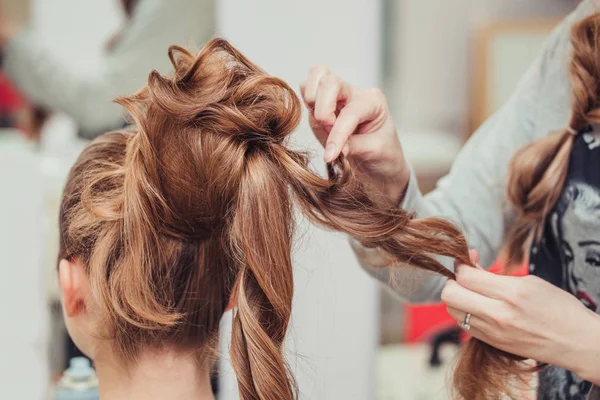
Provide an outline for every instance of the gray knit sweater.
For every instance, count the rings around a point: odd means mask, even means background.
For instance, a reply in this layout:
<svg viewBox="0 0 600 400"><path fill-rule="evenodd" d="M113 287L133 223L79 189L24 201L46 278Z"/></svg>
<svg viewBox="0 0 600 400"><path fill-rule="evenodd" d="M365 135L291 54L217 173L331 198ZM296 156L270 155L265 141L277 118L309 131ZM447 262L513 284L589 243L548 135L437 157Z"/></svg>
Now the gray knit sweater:
<svg viewBox="0 0 600 400"><path fill-rule="evenodd" d="M416 212L418 217L440 216L456 222L467 236L470 247L479 251L482 265L489 266L496 258L506 231L514 218L505 200L507 170L510 158L523 145L566 127L570 111L570 89L568 77L568 66L570 54L570 30L574 22L600 10L600 1L586 0L549 36L542 52L521 81L510 100L472 136L458 156L449 174L441 180L434 191L425 196L420 193L413 173L402 204L405 209ZM532 259L545 261L537 265L530 265L530 271L577 295L587 306L597 311L600 304L600 267L600 243L600 236L594 240L595 232L600 232L600 217L590 217L593 210L600 209L600 191L591 185L600 183L587 181L586 167L595 169L595 162L600 163L600 132L597 126L596 132L588 132L578 138L576 160L571 162L584 171L566 187L561 200L561 209L552 214L554 219L546 224L548 241L536 243L532 249ZM418 303L438 301L446 278L431 275L412 269L397 269L377 268L383 261L378 249L366 249L352 239L351 244L364 268L405 300ZM591 385L571 373L552 366L540 375L539 400L582 400ZM587 398L600 399L600 390L594 388ZM574 240L586 234L586 248L581 247L582 240ZM453 269L451 260L442 260L448 269ZM577 220L582 213L588 216L583 221ZM585 228L578 228L579 223L585 224ZM559 228L556 221L563 224Z"/></svg>

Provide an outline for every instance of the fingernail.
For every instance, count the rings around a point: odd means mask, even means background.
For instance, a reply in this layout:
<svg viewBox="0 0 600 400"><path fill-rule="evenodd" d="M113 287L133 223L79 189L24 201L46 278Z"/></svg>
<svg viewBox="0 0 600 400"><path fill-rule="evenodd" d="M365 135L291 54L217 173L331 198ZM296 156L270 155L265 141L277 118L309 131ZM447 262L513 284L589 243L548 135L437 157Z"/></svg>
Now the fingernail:
<svg viewBox="0 0 600 400"><path fill-rule="evenodd" d="M329 162L333 161L337 148L335 144L334 143L330 143L326 145L324 157L325 162Z"/></svg>

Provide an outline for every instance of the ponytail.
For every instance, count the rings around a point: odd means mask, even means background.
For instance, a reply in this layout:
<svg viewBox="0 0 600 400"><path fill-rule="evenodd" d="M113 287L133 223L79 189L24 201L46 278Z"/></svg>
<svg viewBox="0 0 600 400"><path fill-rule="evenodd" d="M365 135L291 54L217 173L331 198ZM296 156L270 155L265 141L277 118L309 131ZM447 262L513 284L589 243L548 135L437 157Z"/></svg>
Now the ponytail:
<svg viewBox="0 0 600 400"><path fill-rule="evenodd" d="M390 256L390 263L402 266L415 266L453 279L455 275L436 259L437 255L452 257L466 264L471 264L466 241L458 228L444 220L437 218L415 219L414 216L396 207L383 209L370 198L348 161L343 158L328 166L329 179L322 178L307 169L308 158L300 153L295 153L279 146L273 156L281 163L300 207L314 222L329 229L345 233L355 238L367 247L379 247Z"/></svg>
<svg viewBox="0 0 600 400"><path fill-rule="evenodd" d="M218 335L219 322L231 297L235 301L231 353L242 400L296 400L297 388L286 363L283 348L292 308L293 278L291 255L293 227L293 203L316 224L353 236L365 246L381 248L389 257L383 267L414 267L454 279L455 275L438 261L438 256L450 257L472 267L465 238L457 227L441 218L420 218L397 207L384 208L373 202L351 166L343 157L328 166L328 180L310 171L307 154L289 149L285 143L300 121L300 100L284 81L271 77L222 39L214 39L196 56L176 46L168 51L176 73L170 79L153 72L141 92L117 100L132 115L136 127L128 132L108 134L89 145L73 168L61 205L61 256L80 256L88 267L94 293L107 320L106 329L121 354L132 358L141 346L175 345L187 348L212 347ZM599 15L595 15L576 25L573 31L574 54L571 69L574 107L569 129L528 146L516 154L511 165L507 196L519 214L509 246L518 257L522 257L524 239L530 237L557 200L565 180L573 138L570 131L580 131L590 124L600 122L598 106L600 59L598 48ZM521 358L501 351L473 338L463 348L456 367L454 385L457 396L467 400L493 400L507 396L518 399L511 389L530 370Z"/></svg>
<svg viewBox="0 0 600 400"><path fill-rule="evenodd" d="M572 111L568 126L563 130L531 143L516 152L509 165L507 196L509 202L517 213L516 220L507 236L507 248L510 261L514 264L525 259L525 251L531 239L538 239L541 234L541 225L559 199L565 183L575 136L594 124L600 123L600 14L594 14L575 24L571 33L571 41L573 48L570 66L570 76Z"/></svg>
<svg viewBox="0 0 600 400"><path fill-rule="evenodd" d="M545 138L529 144L517 151L510 162L507 187L507 199L517 212L517 216L507 235L507 247L509 256L509 264L521 262L525 257L525 250L533 233L541 234L540 225L559 199L566 178L574 137L569 131L565 130L561 132L554 133Z"/></svg>
<svg viewBox="0 0 600 400"><path fill-rule="evenodd" d="M468 244L459 229L447 221L437 218L415 219L413 215L397 208L382 209L372 201L347 161L342 159L328 166L329 180L322 179L305 168L306 159L280 148L276 156L282 163L300 206L314 222L330 229L350 235L367 247L377 247L385 251L389 259L385 267L413 267L455 279L455 275L437 260L435 256L447 256L471 267L475 267L469 256ZM525 374L533 370L522 358L495 348L472 337L460 352L455 369L452 390L456 397L468 400L496 400L501 393L515 400L520 396L512 391L516 384L525 379Z"/></svg>
<svg viewBox="0 0 600 400"><path fill-rule="evenodd" d="M276 168L267 160L255 152L247 157L230 234L232 251L240 266L240 270L233 294L235 299L236 309L234 317L231 350L232 363L238 379L241 400L290 400L296 398L296 388L284 360L283 344L291 314L294 285L291 256L293 214L286 184L276 173Z"/></svg>

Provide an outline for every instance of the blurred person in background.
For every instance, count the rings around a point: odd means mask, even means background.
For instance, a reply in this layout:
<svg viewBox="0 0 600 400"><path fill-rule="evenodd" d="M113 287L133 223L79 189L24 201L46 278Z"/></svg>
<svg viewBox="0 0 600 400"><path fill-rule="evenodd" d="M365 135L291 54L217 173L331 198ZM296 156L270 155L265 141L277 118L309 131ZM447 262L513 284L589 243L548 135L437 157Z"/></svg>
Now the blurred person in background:
<svg viewBox="0 0 600 400"><path fill-rule="evenodd" d="M0 44L3 54L3 70L7 77L35 104L50 110L62 112L74 119L80 129L80 137L92 138L106 131L123 126L124 122L122 109L111 101L116 97L130 93L142 86L149 72L155 68L164 74L170 72L169 61L164 59L164 52L172 44L192 45L199 48L214 35L214 0L120 0L127 17L127 22L121 32L109 40L104 55L96 69L80 71L73 68L64 60L59 59L49 50L43 46L32 30L12 21L7 13L0 13Z"/></svg>
<svg viewBox="0 0 600 400"><path fill-rule="evenodd" d="M522 278L496 275L480 269L456 266L457 281L430 275L416 277L419 272L412 269L383 269L376 267L386 260L378 249L365 248L352 239L353 247L365 269L383 282L415 282L408 292L393 286L400 296L411 302L435 302L441 299L457 322L474 337L507 352L550 365L539 373L538 400L581 400L600 397L598 386L600 382L600 257L600 221L596 214L600 196L600 1L586 0L549 36L541 55L523 78L509 102L473 135L456 159L449 175L439 182L437 189L424 197L419 190L415 176L406 160L384 95L377 89L360 89L338 78L324 66L314 67L300 90L309 109L313 131L325 148L325 162L331 162L343 153L351 160L382 204L399 205L420 217L444 217L456 223L466 235L470 246L478 250L481 264L489 267L498 256L506 236L511 255L528 262L530 275ZM478 376L473 376L473 387L477 386ZM507 197L513 207L506 207ZM450 262L446 268L456 270Z"/></svg>
<svg viewBox="0 0 600 400"><path fill-rule="evenodd" d="M7 126L18 127L30 138L36 138L47 112L60 112L68 115L77 123L80 137L90 139L107 131L122 127L125 123L122 108L111 101L116 97L133 92L143 86L150 71L156 69L166 74L173 68L164 55L170 45L175 43L200 48L214 35L214 0L121 0L120 4L127 18L120 32L108 40L101 59L94 69L78 69L44 45L32 26L28 26L24 11L28 6L14 2L0 2L0 49L3 69L0 78L0 94L4 94L0 107ZM15 196L3 195L3 206L14 197L27 196L39 203L46 194L24 173L34 168L37 158L19 158L19 164L9 164L17 155L3 158L3 165L18 166L19 174L7 174L0 178L35 187L36 195L6 184L3 186ZM15 357L10 356L10 374L1 373L19 386L27 378ZM30 349L11 339L6 341L14 354L21 354L24 361ZM81 354L71 341L67 339L67 359ZM27 202L21 202L20 210L44 220ZM40 382L32 379L29 383L31 390L40 391ZM38 345L40 365L45 363L43 345ZM11 388L3 380L1 386L12 394ZM9 147L1 149L6 153L13 151ZM37 318L28 311L23 315L31 315L32 320ZM15 213L15 209L8 209L6 214ZM68 14L71 9L65 8L61 12ZM13 220L1 219L4 225ZM25 398L38 399L34 394ZM31 164L28 170L21 165ZM25 367L34 370L32 363ZM11 233L8 228L0 233ZM35 267L27 263L26 268ZM39 243L40 249L46 244Z"/></svg>

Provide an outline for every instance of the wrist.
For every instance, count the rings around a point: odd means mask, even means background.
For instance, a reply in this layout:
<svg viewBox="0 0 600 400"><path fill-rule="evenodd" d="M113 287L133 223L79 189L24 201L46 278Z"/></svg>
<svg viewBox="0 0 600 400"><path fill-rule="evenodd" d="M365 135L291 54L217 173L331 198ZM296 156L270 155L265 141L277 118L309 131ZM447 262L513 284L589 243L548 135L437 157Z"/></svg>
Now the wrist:
<svg viewBox="0 0 600 400"><path fill-rule="evenodd" d="M584 324L581 325L581 334L579 338L574 338L573 349L574 347L572 367L568 369L584 380L589 381L600 386L600 316L594 312L586 309L588 317Z"/></svg>
<svg viewBox="0 0 600 400"><path fill-rule="evenodd" d="M409 167L405 164L401 170L397 174L393 180L384 186L383 192L385 196L392 205L396 206L401 204L403 200L407 190L410 179L410 171Z"/></svg>
<svg viewBox="0 0 600 400"><path fill-rule="evenodd" d="M374 200L381 205L385 207L395 207L400 205L406 192L410 178L410 171L407 166L404 170L400 170L386 177L379 177L376 179L371 178L369 181L371 187L369 191L374 195Z"/></svg>

